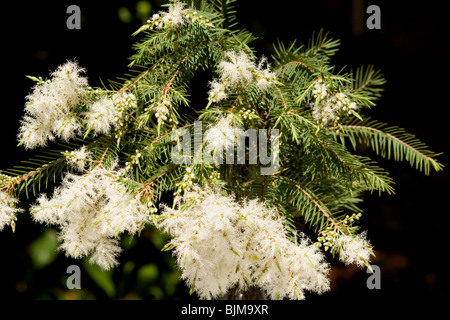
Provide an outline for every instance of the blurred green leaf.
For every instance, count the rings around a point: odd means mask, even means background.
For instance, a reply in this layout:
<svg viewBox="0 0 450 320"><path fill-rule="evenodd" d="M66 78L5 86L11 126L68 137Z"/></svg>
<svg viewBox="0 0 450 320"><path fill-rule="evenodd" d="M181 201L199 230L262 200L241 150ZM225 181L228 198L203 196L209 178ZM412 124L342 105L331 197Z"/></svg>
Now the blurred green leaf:
<svg viewBox="0 0 450 320"><path fill-rule="evenodd" d="M156 248L161 249L165 246L167 242L170 238L169 235L160 231L155 229L153 234L152 235L152 239L151 239L153 243Z"/></svg>
<svg viewBox="0 0 450 320"><path fill-rule="evenodd" d="M150 264L143 265L138 271L137 276L138 283L142 286L146 286L150 284L156 280L158 278L159 274L158 266L154 263L150 263Z"/></svg>
<svg viewBox="0 0 450 320"><path fill-rule="evenodd" d="M135 262L130 260L126 262L123 267L123 272L125 276L129 276L135 267Z"/></svg>
<svg viewBox="0 0 450 320"><path fill-rule="evenodd" d="M172 296L176 293L178 283L180 282L181 274L181 272L177 269L175 268L169 272L165 272L163 276L163 278L164 288L167 295Z"/></svg>
<svg viewBox="0 0 450 320"><path fill-rule="evenodd" d="M47 229L35 240L31 244L30 249L30 253L31 259L35 268L40 269L44 267L53 262L58 254L58 247L57 232L53 229Z"/></svg>
<svg viewBox="0 0 450 320"><path fill-rule="evenodd" d="M153 295L155 300L160 300L164 299L164 293L159 287L155 286L151 286L147 291L150 295Z"/></svg>
<svg viewBox="0 0 450 320"><path fill-rule="evenodd" d="M152 10L152 5L147 1L138 1L136 4L136 15L138 19L142 20L143 24L150 16L150 14Z"/></svg>
<svg viewBox="0 0 450 320"><path fill-rule="evenodd" d="M128 24L129 23L133 20L133 16L130 11L127 7L120 7L118 10L118 16L122 23Z"/></svg>
<svg viewBox="0 0 450 320"><path fill-rule="evenodd" d="M100 288L106 293L109 298L114 297L116 292L114 282L112 278L112 270L106 271L101 269L98 265L89 263L89 259L83 259L83 266L86 271L92 279L98 286Z"/></svg>

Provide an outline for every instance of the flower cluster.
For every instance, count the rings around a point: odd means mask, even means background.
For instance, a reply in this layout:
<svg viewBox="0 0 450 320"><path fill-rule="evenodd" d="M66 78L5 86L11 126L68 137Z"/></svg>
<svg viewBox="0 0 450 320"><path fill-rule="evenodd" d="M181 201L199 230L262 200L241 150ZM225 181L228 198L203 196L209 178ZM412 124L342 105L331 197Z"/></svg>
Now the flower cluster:
<svg viewBox="0 0 450 320"><path fill-rule="evenodd" d="M119 234L126 232L133 234L140 230L148 220L147 207L129 193L125 185L119 182L120 171L113 169L108 170L98 166L91 171L83 175L66 174L61 186L56 189L51 200L44 194L40 195L31 212L36 221L53 225L58 225L61 231L59 237L62 242L60 249L64 250L68 256L80 258L91 254L90 263L96 263L104 269L109 269L118 264L116 258L121 250L119 246Z"/></svg>
<svg viewBox="0 0 450 320"><path fill-rule="evenodd" d="M131 93L123 92L115 94L114 94L112 98L117 112L119 116L125 111L130 109L134 109L137 108L137 100L135 95Z"/></svg>
<svg viewBox="0 0 450 320"><path fill-rule="evenodd" d="M193 185L193 191L187 193L184 204L180 203L177 209L164 207L160 220L160 226L173 237L167 247L173 247L183 278L199 296L210 299L217 297L236 285L243 289L253 286L258 286L264 290L271 299L295 298L304 299L304 291L312 291L320 293L328 289L329 282L327 278L328 266L322 253L303 236L295 243L287 238L283 222L274 209L270 209L258 200L235 201L232 196L225 196L216 191L209 189L203 190Z"/></svg>
<svg viewBox="0 0 450 320"><path fill-rule="evenodd" d="M152 184L150 183L146 183L142 188L138 189L135 193L135 198L136 200L146 204L146 212L150 219L156 224L155 221L156 221L154 215L158 210L156 207L154 199L156 198L154 190L152 188ZM123 171L126 172L126 170Z"/></svg>
<svg viewBox="0 0 450 320"><path fill-rule="evenodd" d="M194 10L189 8L185 8L183 3L176 2L169 5L169 8L167 12L159 12L153 15L151 19L147 20L147 24L141 27L140 31L148 29L152 30L153 28L160 29L166 29L166 28L175 30L181 28L185 23L187 21L194 23L196 22L202 26L208 27L212 27L214 26L209 19L198 14L198 12Z"/></svg>
<svg viewBox="0 0 450 320"><path fill-rule="evenodd" d="M0 173L0 184L5 185L3 186L10 185L14 185L18 183L20 179L20 176L11 176L4 174Z"/></svg>
<svg viewBox="0 0 450 320"><path fill-rule="evenodd" d="M228 96L225 90L226 90L226 86L222 83L217 81L218 80L214 80L208 85L210 85L210 89L208 93L208 97L210 101L214 102L218 102L226 99Z"/></svg>
<svg viewBox="0 0 450 320"><path fill-rule="evenodd" d="M331 248L334 249L336 248L335 243L339 236L346 232L350 233L350 228L355 220L359 220L362 214L361 213L355 214L350 215L346 215L342 221L340 221L340 226L341 230L337 230L336 226L329 226L319 233L318 242L315 244L320 247L324 247L324 250L327 251Z"/></svg>
<svg viewBox="0 0 450 320"><path fill-rule="evenodd" d="M333 95L329 93L328 86L321 78L315 82L313 93L316 102L311 104L312 111L312 115L315 121L322 125L326 125L330 122L336 123L340 119L339 115L343 113L347 113L349 114L356 110L356 103L350 101L348 97L345 93L339 92Z"/></svg>
<svg viewBox="0 0 450 320"><path fill-rule="evenodd" d="M361 213L348 215L341 221L341 226L348 231L336 230L334 226L330 226L320 232L316 245L319 247L324 247L325 252L329 250L334 254L338 252L340 260L347 264L355 264L361 267L365 265L367 266L370 260L370 257L373 253L373 249L369 242L366 239L366 233L354 235L349 231L352 224L361 217Z"/></svg>
<svg viewBox="0 0 450 320"><path fill-rule="evenodd" d="M135 94L124 92L119 92L111 96L113 97L105 96L94 102L87 112L83 112L84 119L84 123L88 131L94 133L94 135L103 134L110 134L112 126L119 129L124 126L124 120L129 111L137 108L137 100ZM123 133L119 130L115 137L118 137ZM94 92L99 94L99 89Z"/></svg>
<svg viewBox="0 0 450 320"><path fill-rule="evenodd" d="M179 200L185 192L187 192L191 190L193 183L193 179L195 178L195 174L192 170L192 166L188 166L190 167L186 167L185 175L183 176L183 180L178 183L177 184L177 189L174 193L174 200L175 202Z"/></svg>
<svg viewBox="0 0 450 320"><path fill-rule="evenodd" d="M0 231L2 231L5 226L10 225L13 231L15 230L15 223L17 219L16 214L23 211L23 209L17 208L17 204L18 200L7 193L3 191L0 191Z"/></svg>
<svg viewBox="0 0 450 320"><path fill-rule="evenodd" d="M242 118L248 120L255 119L259 118L259 117L253 109L250 108L246 109L245 107L241 109L240 108L239 112Z"/></svg>
<svg viewBox="0 0 450 320"><path fill-rule="evenodd" d="M93 103L89 111L84 114L85 118L84 122L88 130L92 131L95 135L100 134L109 134L111 127L116 125L118 118L116 112L115 101L107 97L105 97L100 100Z"/></svg>
<svg viewBox="0 0 450 320"><path fill-rule="evenodd" d="M373 254L372 247L366 238L366 232L364 232L355 236L345 235L338 237L335 241L335 247L337 251L339 248L339 259L345 263L346 265L351 264L355 264L362 268L362 267L367 266L370 260L371 255Z"/></svg>
<svg viewBox="0 0 450 320"><path fill-rule="evenodd" d="M33 79L38 81L32 93L26 97L28 101L25 108L26 113L22 121L18 137L22 144L28 149L45 146L48 141L52 141L58 137L65 141L75 137L85 129L95 135L102 134L109 134L112 127L119 127L123 126L124 111L137 108L137 98L131 93L121 92L115 94L111 97L106 96L102 90L92 90L88 85L88 80L80 75L86 71L73 62L67 62L52 73L52 78L46 81L31 77ZM102 96L99 100L87 102L79 97L89 93ZM81 102L89 106L87 111L79 113L76 107Z"/></svg>
<svg viewBox="0 0 450 320"><path fill-rule="evenodd" d="M76 150L74 150L70 152L67 151L63 154L66 156L66 160L69 166L81 172L85 172L86 162L92 160L92 154L87 148L84 144L82 147Z"/></svg>
<svg viewBox="0 0 450 320"><path fill-rule="evenodd" d="M45 146L48 141L53 141L57 136L66 141L75 136L81 127L81 122L71 109L78 103L78 97L85 92L88 82L86 78L80 75L85 71L75 63L70 61L60 66L52 73L52 79L45 81L39 81L35 86L32 93L25 98L28 100L25 107L25 115L22 121L18 137L27 149L32 149L38 147Z"/></svg>
<svg viewBox="0 0 450 320"><path fill-rule="evenodd" d="M255 75L258 80L257 81L257 87L262 91L264 91L272 85L276 79L276 77L275 73L271 71L267 58L263 57L262 57L259 62L256 70Z"/></svg>
<svg viewBox="0 0 450 320"><path fill-rule="evenodd" d="M124 92L120 92L112 95L112 101L114 102L114 106L115 118L111 117L110 120L111 120L110 125L116 126L118 130L118 133L116 133L116 137L121 136L124 132L120 130L124 125L124 119L126 119L128 114L132 112L132 110L137 108L137 99L135 95L131 93Z"/></svg>
<svg viewBox="0 0 450 320"><path fill-rule="evenodd" d="M220 172L216 171L214 171L209 177L210 181L211 179L211 184L213 185L218 184L219 181L221 176L220 177Z"/></svg>
<svg viewBox="0 0 450 320"><path fill-rule="evenodd" d="M140 159L142 156L142 151L137 149L135 150L135 154L130 156L130 161L125 163L125 171L124 169L122 176L126 175L126 173L130 171L133 165L139 164Z"/></svg>
<svg viewBox="0 0 450 320"><path fill-rule="evenodd" d="M328 92L328 85L321 79L320 79L316 81L314 85L314 89L313 92L314 98L319 99L323 99L327 96Z"/></svg>
<svg viewBox="0 0 450 320"><path fill-rule="evenodd" d="M201 26L208 27L206 28L214 27L214 24L211 23L209 19L201 15L199 15L197 11L193 10L189 11L185 14L186 19L187 19L193 23L197 23Z"/></svg>
<svg viewBox="0 0 450 320"><path fill-rule="evenodd" d="M170 5L168 11L159 13L153 15L151 20L146 21L152 26L154 25L157 29L169 28L174 29L180 28L184 23L184 15L186 11L183 4L179 2L177 2Z"/></svg>
<svg viewBox="0 0 450 320"><path fill-rule="evenodd" d="M160 124L165 123L163 122L167 120L167 115L169 114L170 100L168 97L164 96L163 96L162 100L154 106L155 116L157 119L158 124Z"/></svg>
<svg viewBox="0 0 450 320"><path fill-rule="evenodd" d="M221 81L227 85L227 87L236 87L240 85L244 85L254 79L252 72L256 67L254 61L243 50L238 53L234 52L230 52L225 52L225 56L229 61L224 60L219 63L218 67L221 74Z"/></svg>
<svg viewBox="0 0 450 320"><path fill-rule="evenodd" d="M209 100L212 102L219 102L227 98L227 89L235 89L246 85L255 79L257 80L256 85L260 91L264 91L274 83L276 76L271 70L266 58L264 56L257 65L243 50L239 52L225 52L225 56L228 60L221 61L218 66L220 77L214 80L210 83Z"/></svg>
<svg viewBox="0 0 450 320"><path fill-rule="evenodd" d="M244 130L239 126L233 123L233 117L234 116L230 115L222 118L205 132L205 142L207 143L205 147L205 154L210 154L211 152L214 156L214 161L219 164L224 151L234 150L234 148L241 141L245 134Z"/></svg>

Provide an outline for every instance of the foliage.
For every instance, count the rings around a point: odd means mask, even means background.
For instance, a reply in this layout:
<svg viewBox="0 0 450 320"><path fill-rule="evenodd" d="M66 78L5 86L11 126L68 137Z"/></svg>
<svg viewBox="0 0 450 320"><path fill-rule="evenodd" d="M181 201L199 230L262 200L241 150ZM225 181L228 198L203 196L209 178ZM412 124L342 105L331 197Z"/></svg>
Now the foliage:
<svg viewBox="0 0 450 320"><path fill-rule="evenodd" d="M372 248L355 223L359 219L361 210L358 206L366 192L394 193L392 178L371 159L359 155L348 147L348 141L354 150L358 144L366 144L383 157L406 161L426 175L443 167L426 145L401 128L388 126L363 115L381 96L384 77L372 66L362 67L354 71L336 70L330 59L338 51L339 42L321 30L313 35L307 44L276 44L271 64L250 47L254 36L247 31L237 29L236 1L232 0L194 1L195 8L180 2L170 3L167 11L155 15L133 34L142 38L134 46L135 53L130 60L130 71L123 81L110 83L108 87L90 88L74 62L52 74L53 78L46 81L35 77L35 94L30 94L19 142L30 148L43 147L42 152L20 165L5 171L0 178L2 196L0 224L14 227L16 218L12 198L23 194L30 198L51 187L51 183L65 181L60 189L72 183L68 173L85 177L101 169L113 180L121 184L128 193L120 201L140 201L136 208L140 215L145 211L146 219L137 221L135 226L126 225L132 219L124 212L115 214L124 225L114 225L114 232L105 231L111 221L105 210L114 200L106 192L95 199L90 191L84 196L94 200L90 225L98 227L102 237L94 241L116 241L122 233L139 234L143 229L157 227L168 218L157 209L162 201L182 212L195 207L186 196L194 185L205 188L220 187L221 192L240 201L247 199L257 199L276 212L286 228L285 237L296 244L300 226L316 233L316 245L337 256L344 262L368 266L368 253L373 254ZM249 162L252 146L245 146L245 164L213 164L204 160L194 161L207 143L221 145L216 141L194 142L187 162L174 163L172 156L173 146L182 143L176 134L182 129L195 137L196 120L201 120L203 129L226 130L219 124L223 119L231 129L279 131L279 168L270 174L262 176L259 166ZM206 74L211 78L203 96L194 98L189 94L199 74ZM115 295L107 277L98 275L98 271L88 267L88 271L110 295ZM33 216L37 220L56 225L63 231L68 224L48 210L46 219ZM101 264L106 269L113 265L119 249L110 242L105 248L104 256L111 255L110 263ZM159 275L150 264L139 271L139 277L151 280ZM70 69L80 86L70 87L62 70ZM34 120L52 116L46 119L49 128L34 127ZM77 258L83 244L80 239L74 253L65 247L67 255ZM43 200L34 207L34 213L47 209ZM47 235L34 247L33 252L49 241ZM53 108L51 115L38 109L40 105ZM37 263L43 265L51 262L52 255ZM174 248L176 253L181 251L172 243L163 249ZM250 279L239 285L257 285ZM37 131L40 140L29 140ZM72 237L59 237L66 242L74 241ZM48 149L47 142L59 140ZM182 257L177 263L184 264L187 259ZM58 105L50 98L58 97ZM268 137L266 143L276 143ZM79 153L83 146L87 153ZM73 204L69 200L66 209Z"/></svg>

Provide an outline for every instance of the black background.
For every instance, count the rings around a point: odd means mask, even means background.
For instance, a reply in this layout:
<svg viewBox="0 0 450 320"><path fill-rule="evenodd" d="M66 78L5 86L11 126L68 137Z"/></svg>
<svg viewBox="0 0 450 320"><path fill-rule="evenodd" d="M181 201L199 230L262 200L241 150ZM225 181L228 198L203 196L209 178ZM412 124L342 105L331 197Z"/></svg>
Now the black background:
<svg viewBox="0 0 450 320"><path fill-rule="evenodd" d="M368 195L363 205L364 213L361 224L375 248L377 256L372 262L381 268L381 290L366 289L366 271L333 262L331 275L332 291L320 297L311 294L308 299L320 301L387 300L431 299L444 298L447 285L448 228L450 176L448 171L450 150L449 107L450 5L449 1L362 1L362 11L354 10L354 1L337 0L315 1L258 1L240 0L239 26L249 29L259 38L253 45L260 53L270 56L271 44L278 40L306 42L314 30L325 29L331 37L341 39L341 49L331 61L339 67L354 68L362 64L373 64L382 71L387 80L383 97L367 115L390 124L403 127L429 145L431 150L445 153L438 158L446 166L445 171L425 176L406 163L398 163L382 159L373 154L373 158L389 171L396 183L396 195ZM117 13L118 8L124 6L134 10L135 1L87 1L29 2L10 1L2 3L1 35L2 63L1 73L0 126L1 147L0 168L6 169L31 155L16 144L19 121L23 114L24 98L30 91L31 82L25 75L46 76L59 65L74 57L85 68L92 86L100 85L100 80L116 79L127 72L128 57L132 54L131 44L138 40L130 36L142 23L136 19L127 24L121 22ZM18 292L17 284L25 278L29 269L27 256L30 242L45 228L33 224L27 215L21 215L16 233L12 234L9 228L0 233L0 296L21 299L35 299L40 288L34 288L31 293ZM82 15L82 30L68 30L66 26L66 8L72 4L80 5ZM367 30L365 7L376 3L381 9L381 30ZM158 9L159 2L152 1L154 14Z"/></svg>

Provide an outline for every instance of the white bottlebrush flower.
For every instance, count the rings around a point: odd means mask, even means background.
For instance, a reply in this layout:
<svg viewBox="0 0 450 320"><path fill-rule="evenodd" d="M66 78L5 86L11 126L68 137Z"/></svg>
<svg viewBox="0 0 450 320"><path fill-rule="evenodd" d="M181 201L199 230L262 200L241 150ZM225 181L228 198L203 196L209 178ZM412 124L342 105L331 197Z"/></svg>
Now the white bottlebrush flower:
<svg viewBox="0 0 450 320"><path fill-rule="evenodd" d="M185 22L185 20L187 9L184 8L184 3L176 2L169 5L169 10L166 12L160 12L153 15L151 19L147 21L149 23L149 27L155 26L157 29L168 28L173 29L177 29L183 26Z"/></svg>
<svg viewBox="0 0 450 320"><path fill-rule="evenodd" d="M86 162L92 159L92 153L88 150L86 146L85 145L80 148L76 150L71 151L66 157L69 166L74 168L81 172L83 172L84 171L86 166Z"/></svg>
<svg viewBox="0 0 450 320"><path fill-rule="evenodd" d="M142 26L135 34L136 34L144 30L156 28L156 29L160 29L167 28L175 30L181 28L187 22L193 23L195 22L204 27L214 27L214 26L209 19L199 14L195 9L189 8L185 8L185 4L178 1L174 1L174 3L170 4L167 12L161 11L155 14L148 20L147 19L147 24Z"/></svg>
<svg viewBox="0 0 450 320"><path fill-rule="evenodd" d="M314 85L315 89L313 91L314 98L317 100L309 106L312 108L312 115L315 121L323 125L327 125L328 123L337 121L342 113L350 113L354 110L356 110L356 103L350 101L348 97L345 93L339 92L331 96L328 91L328 85L320 78Z"/></svg>
<svg viewBox="0 0 450 320"><path fill-rule="evenodd" d="M54 132L56 132L58 137L60 137L62 140L67 141L72 138L80 131L81 127L81 122L77 115L71 112L69 112L69 113L63 116L54 123Z"/></svg>
<svg viewBox="0 0 450 320"><path fill-rule="evenodd" d="M327 99L321 101L317 104L312 103L314 104L311 105L312 109L312 115L315 121L316 121L320 124L325 125L331 122L334 122L336 118L338 111L337 106Z"/></svg>
<svg viewBox="0 0 450 320"><path fill-rule="evenodd" d="M188 192L185 198L187 206L175 209L164 206L160 226L172 236L171 244L175 249L174 253L177 257L177 262L182 272L182 278L201 296L209 299L217 297L236 285L245 290L250 285L258 285L272 298L302 298L305 290L320 293L327 290L329 281L326 277L328 266L319 250L302 236L298 245L287 239L282 219L277 216L276 212L257 200L238 202L230 196L225 196L213 190L202 190L195 185L192 192Z"/></svg>
<svg viewBox="0 0 450 320"><path fill-rule="evenodd" d="M89 259L90 263L99 265L103 270L108 270L118 265L117 257L122 250L117 239L113 238L101 238L96 244L95 250Z"/></svg>
<svg viewBox="0 0 450 320"><path fill-rule="evenodd" d="M281 254L274 254L273 256L276 260L268 270L261 273L261 277L258 284L264 288L270 299L278 299L286 297L290 299L299 299L303 300L305 297L304 292L305 290L321 294L329 289L329 280L327 276L329 268L322 253L306 238L301 238L297 245L286 239L277 238L277 244L280 249Z"/></svg>
<svg viewBox="0 0 450 320"><path fill-rule="evenodd" d="M255 64L252 60L244 51L237 52L226 52L225 55L229 61L221 61L218 66L221 73L221 82L226 84L230 87L236 87L240 85L244 85L253 79L253 75L252 71L256 68Z"/></svg>
<svg viewBox="0 0 450 320"><path fill-rule="evenodd" d="M61 230L59 236L62 243L60 247L69 256L77 258L92 254L91 261L97 261L101 267L107 269L117 264L116 257L119 252L116 240L122 232L133 234L139 231L148 220L147 206L127 192L126 186L118 181L119 171L105 169L101 167L97 167L91 171L83 175L66 174L61 186L56 189L51 200L44 194L38 197L37 204L32 207L33 217L36 221L53 225L58 225Z"/></svg>
<svg viewBox="0 0 450 320"><path fill-rule="evenodd" d="M225 91L226 90L226 86L222 83L217 81L218 80L213 80L215 81L210 82L210 89L208 93L209 100L213 102L219 102L227 98L227 95Z"/></svg>
<svg viewBox="0 0 450 320"><path fill-rule="evenodd" d="M113 100L107 97L105 97L100 100L93 103L91 107L88 111L84 113L84 122L87 129L92 131L95 134L109 134L112 126L116 126L118 118L116 114L115 100Z"/></svg>
<svg viewBox="0 0 450 320"><path fill-rule="evenodd" d="M366 238L366 232L361 233L355 236L344 235L335 240L335 244L340 250L340 260L347 264L355 264L360 267L364 267L368 263L369 263L372 251L372 247Z"/></svg>
<svg viewBox="0 0 450 320"><path fill-rule="evenodd" d="M207 143L205 150L207 153L212 152L217 155L221 154L225 151L230 150L234 150L234 148L242 139L245 133L243 129L239 126L233 124L233 118L231 115L226 117L221 118L218 122L209 128L205 133L205 140Z"/></svg>
<svg viewBox="0 0 450 320"><path fill-rule="evenodd" d="M38 83L34 88L32 93L26 97L27 101L25 109L26 113L22 121L18 137L27 149L32 149L38 147L45 146L47 142L53 140L57 137L67 140L74 137L80 127L79 122L76 118L71 109L78 101L79 96L84 93L85 88L88 84L87 79L80 75L85 71L75 62L70 61L60 66L51 74L52 78L47 81Z"/></svg>
<svg viewBox="0 0 450 320"><path fill-rule="evenodd" d="M256 84L259 89L259 90L264 91L271 86L276 78L276 77L275 73L271 71L270 66L267 60L267 58L263 57L262 57L259 62L256 71L255 71L258 79Z"/></svg>
<svg viewBox="0 0 450 320"><path fill-rule="evenodd" d="M0 231L2 231L6 225L10 225L14 229L16 218L16 213L24 211L17 207L18 200L7 193L3 191L0 191Z"/></svg>
<svg viewBox="0 0 450 320"><path fill-rule="evenodd" d="M226 90L229 89L233 90L246 85L253 80L256 79L256 86L261 91L265 91L274 83L276 76L274 72L272 72L266 58L262 57L257 66L252 58L243 51L235 52L231 51L229 52L225 52L225 56L229 59L220 62L218 66L220 77L210 82L210 89L208 93L210 103L211 102L219 102L227 98Z"/></svg>

